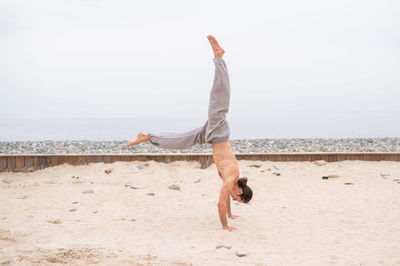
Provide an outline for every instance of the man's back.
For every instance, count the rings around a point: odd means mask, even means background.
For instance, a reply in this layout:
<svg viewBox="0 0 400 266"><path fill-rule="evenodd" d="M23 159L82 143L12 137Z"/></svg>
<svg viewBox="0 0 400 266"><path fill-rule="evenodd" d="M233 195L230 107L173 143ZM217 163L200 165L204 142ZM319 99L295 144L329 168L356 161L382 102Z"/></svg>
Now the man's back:
<svg viewBox="0 0 400 266"><path fill-rule="evenodd" d="M228 176L232 177L233 174L237 180L238 176L239 178L239 171L237 161L235 156L230 145L229 141L225 141L227 142L217 143L219 144L213 144L213 158L216 165L217 169L221 176L221 177L225 183L227 175Z"/></svg>

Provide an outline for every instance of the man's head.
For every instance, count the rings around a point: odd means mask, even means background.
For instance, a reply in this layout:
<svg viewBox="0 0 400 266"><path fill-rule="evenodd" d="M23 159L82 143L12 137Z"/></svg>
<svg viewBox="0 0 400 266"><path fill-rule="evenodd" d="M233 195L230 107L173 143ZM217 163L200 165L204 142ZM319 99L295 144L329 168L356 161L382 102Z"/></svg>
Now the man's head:
<svg viewBox="0 0 400 266"><path fill-rule="evenodd" d="M245 178L239 178L238 181L237 186L236 186L232 189L230 193L233 200L245 203L247 203L251 200L253 192L252 191L248 185L247 187L247 178L243 177Z"/></svg>

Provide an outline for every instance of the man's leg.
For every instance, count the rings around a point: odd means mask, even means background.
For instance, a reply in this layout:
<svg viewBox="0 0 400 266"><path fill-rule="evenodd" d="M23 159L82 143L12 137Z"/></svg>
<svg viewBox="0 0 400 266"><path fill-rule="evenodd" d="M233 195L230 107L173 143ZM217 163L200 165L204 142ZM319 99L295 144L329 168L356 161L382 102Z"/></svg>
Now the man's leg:
<svg viewBox="0 0 400 266"><path fill-rule="evenodd" d="M168 149L187 149L197 144L205 144L205 134L207 123L204 126L196 128L192 130L184 132L154 132L146 134L140 132L137 137L133 141L128 142L127 146L136 145L145 142L149 141L158 147Z"/></svg>
<svg viewBox="0 0 400 266"><path fill-rule="evenodd" d="M229 108L230 93L229 78L226 64L222 57L225 51L220 46L213 36L208 36L211 45L214 53L215 74L213 86L210 93L210 100L208 114L208 120L204 126L188 131L181 133L169 132L151 133L147 134L139 133L135 140L128 142L127 146L135 145L149 141L153 144L161 148L172 149L186 149L198 144L210 143L213 144L228 141L230 129L228 124L225 118Z"/></svg>
<svg viewBox="0 0 400 266"><path fill-rule="evenodd" d="M213 36L209 36L209 40L214 52L215 58L213 59L215 66L215 74L213 86L210 93L210 97L208 113L208 123L205 136L205 141L208 143L215 144L227 141L229 140L230 130L229 125L226 119L226 115L229 111L230 97L230 83L228 71L226 63L222 58L224 51L219 45Z"/></svg>

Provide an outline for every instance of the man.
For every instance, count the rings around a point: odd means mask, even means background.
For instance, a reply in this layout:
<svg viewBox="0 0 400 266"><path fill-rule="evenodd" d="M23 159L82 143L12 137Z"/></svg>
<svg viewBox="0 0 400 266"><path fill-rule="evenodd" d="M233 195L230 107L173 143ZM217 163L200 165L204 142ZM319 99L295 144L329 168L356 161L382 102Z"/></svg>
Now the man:
<svg viewBox="0 0 400 266"><path fill-rule="evenodd" d="M224 230L232 231L236 229L227 225L227 217L234 219L239 217L231 214L229 194L234 201L248 203L252 197L252 191L247 185L247 178L239 178L239 171L236 159L229 142L230 130L228 123L226 120L226 115L229 110L230 94L230 84L228 72L226 64L222 57L225 52L220 46L214 36L207 36L214 53L215 74L213 86L210 93L210 97L208 113L208 120L204 126L186 132L180 133L166 132L145 134L140 132L134 140L128 142L127 146L135 145L149 141L153 144L159 147L169 149L186 149L191 147L196 144L212 143L213 147L213 158L220 176L223 181L223 185L220 191L220 195L218 205L218 211L222 226Z"/></svg>

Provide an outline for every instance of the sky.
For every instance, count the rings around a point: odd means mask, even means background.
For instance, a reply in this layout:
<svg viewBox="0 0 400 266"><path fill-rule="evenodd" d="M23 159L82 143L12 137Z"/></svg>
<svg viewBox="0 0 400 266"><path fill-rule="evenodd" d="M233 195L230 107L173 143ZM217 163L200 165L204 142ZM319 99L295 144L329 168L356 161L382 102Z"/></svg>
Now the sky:
<svg viewBox="0 0 400 266"><path fill-rule="evenodd" d="M67 0L36 1L0 0L0 119L36 118L117 117L206 117L209 96L214 74L213 56L206 35L213 34L226 51L224 58L228 66L231 82L231 104L228 118L290 118L325 117L334 121L354 115L371 119L371 125L384 118L388 126L396 126L400 135L399 117L400 107L400 2L380 0L372 1L304 1L290 0L268 1L208 1L177 1Z"/></svg>

